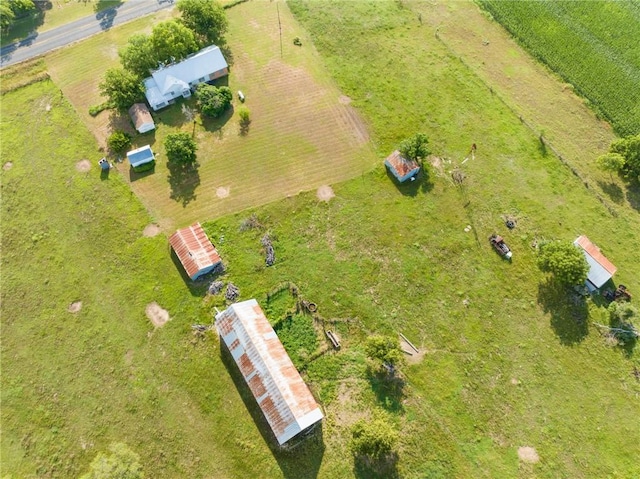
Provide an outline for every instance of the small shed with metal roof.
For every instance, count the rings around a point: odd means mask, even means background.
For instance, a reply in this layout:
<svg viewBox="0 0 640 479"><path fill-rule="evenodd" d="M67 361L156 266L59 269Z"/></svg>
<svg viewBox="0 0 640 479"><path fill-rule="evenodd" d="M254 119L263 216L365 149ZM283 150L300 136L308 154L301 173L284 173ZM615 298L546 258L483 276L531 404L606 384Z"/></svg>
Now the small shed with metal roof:
<svg viewBox="0 0 640 479"><path fill-rule="evenodd" d="M420 166L416 161L405 158L398 150L396 150L385 159L385 164L389 170L396 178L400 182L404 182L415 177L420 170Z"/></svg>
<svg viewBox="0 0 640 479"><path fill-rule="evenodd" d="M209 239L199 223L196 223L188 227L176 231L169 239L171 245L189 277L194 281L201 276L210 272L222 261L216 249Z"/></svg>
<svg viewBox="0 0 640 479"><path fill-rule="evenodd" d="M155 162L155 157L149 145L146 145L128 152L127 154L127 158L134 169L139 167L148 163Z"/></svg>
<svg viewBox="0 0 640 479"><path fill-rule="evenodd" d="M592 243L585 235L581 235L574 241L574 245L578 247L582 250L589 265L589 269L587 279L587 286L589 290L593 291L603 286L606 282L610 280L617 270L615 266L601 253L599 248Z"/></svg>
<svg viewBox="0 0 640 479"><path fill-rule="evenodd" d="M216 315L215 324L217 331L227 347L280 445L284 444L295 436L317 424L324 418L319 406L294 365L258 303L254 298L246 301L233 304L224 311Z"/></svg>
<svg viewBox="0 0 640 479"><path fill-rule="evenodd" d="M128 112L136 129L140 133L144 133L155 129L155 124L150 112L146 105L143 103L136 103L129 108Z"/></svg>

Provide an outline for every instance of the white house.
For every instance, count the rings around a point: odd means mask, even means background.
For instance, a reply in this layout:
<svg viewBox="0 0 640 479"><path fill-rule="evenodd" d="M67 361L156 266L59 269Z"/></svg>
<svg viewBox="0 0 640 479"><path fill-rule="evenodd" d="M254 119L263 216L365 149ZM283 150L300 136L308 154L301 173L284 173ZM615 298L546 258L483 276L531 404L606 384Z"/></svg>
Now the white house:
<svg viewBox="0 0 640 479"><path fill-rule="evenodd" d="M226 310L216 314L215 324L217 331L229 350L250 390L262 411L279 444L282 445L297 435L313 426L322 420L323 415L313 396L295 367L264 313L254 298L230 305Z"/></svg>
<svg viewBox="0 0 640 479"><path fill-rule="evenodd" d="M187 98L191 96L191 89L201 83L210 81L219 78L228 74L228 65L218 46L211 45L177 63L166 66L152 72L151 77L144 79L145 94L150 106L155 111L167 106L180 96Z"/></svg>

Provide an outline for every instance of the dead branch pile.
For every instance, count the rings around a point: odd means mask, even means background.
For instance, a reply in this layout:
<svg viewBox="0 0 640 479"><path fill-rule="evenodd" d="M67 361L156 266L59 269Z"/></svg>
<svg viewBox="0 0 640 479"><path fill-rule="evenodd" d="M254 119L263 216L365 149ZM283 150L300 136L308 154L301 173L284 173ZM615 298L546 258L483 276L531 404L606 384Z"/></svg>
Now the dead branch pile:
<svg viewBox="0 0 640 479"><path fill-rule="evenodd" d="M255 214L252 214L251 216L242 221L241 225L240 226L240 231L244 231L254 229L261 228L263 227L259 220Z"/></svg>
<svg viewBox="0 0 640 479"><path fill-rule="evenodd" d="M225 294L225 298L230 301L234 301L239 297L240 291L233 283L229 283L226 290Z"/></svg>
<svg viewBox="0 0 640 479"><path fill-rule="evenodd" d="M222 290L224 286L224 282L220 281L213 281L210 285L208 289L208 293L212 295L218 294Z"/></svg>
<svg viewBox="0 0 640 479"><path fill-rule="evenodd" d="M261 243L265 249L266 257L266 265L269 266L273 265L275 262L275 252L273 247L271 241L269 234L265 234L261 239Z"/></svg>

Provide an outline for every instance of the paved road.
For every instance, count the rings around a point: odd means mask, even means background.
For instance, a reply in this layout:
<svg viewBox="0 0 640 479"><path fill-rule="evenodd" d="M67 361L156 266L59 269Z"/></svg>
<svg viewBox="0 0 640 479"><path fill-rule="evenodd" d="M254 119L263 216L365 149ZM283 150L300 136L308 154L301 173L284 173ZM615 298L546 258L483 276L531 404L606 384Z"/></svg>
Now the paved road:
<svg viewBox="0 0 640 479"><path fill-rule="evenodd" d="M55 29L40 33L34 32L24 40L8 45L0 50L0 68L24 61L41 55L50 51L73 43L139 17L173 6L173 0L130 0L116 7L110 8Z"/></svg>

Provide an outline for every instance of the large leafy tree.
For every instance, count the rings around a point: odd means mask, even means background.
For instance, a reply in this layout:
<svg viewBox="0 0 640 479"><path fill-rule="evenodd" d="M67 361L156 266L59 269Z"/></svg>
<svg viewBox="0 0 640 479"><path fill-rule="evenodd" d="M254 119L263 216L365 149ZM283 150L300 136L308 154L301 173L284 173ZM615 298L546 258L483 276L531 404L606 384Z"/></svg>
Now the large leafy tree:
<svg viewBox="0 0 640 479"><path fill-rule="evenodd" d="M566 241L554 241L543 244L540 248L537 264L542 271L552 273L555 279L562 284L569 285L582 285L586 280L588 272L588 264L583 253L573 243Z"/></svg>
<svg viewBox="0 0 640 479"><path fill-rule="evenodd" d="M640 182L640 134L626 138L615 139L611 144L609 150L610 154L618 154L624 158L624 164L621 169L627 178Z"/></svg>
<svg viewBox="0 0 640 479"><path fill-rule="evenodd" d="M426 135L422 133L418 133L413 136L402 141L398 149L402 156L408 159L420 162L425 159L430 152L428 145L428 139Z"/></svg>
<svg viewBox="0 0 640 479"><path fill-rule="evenodd" d="M0 0L0 27L3 32L6 32L12 26L15 19L25 15L34 10L36 7L33 0Z"/></svg>
<svg viewBox="0 0 640 479"><path fill-rule="evenodd" d="M176 164L191 164L195 163L197 146L192 136L185 132L177 132L179 133L168 134L165 142L165 146L168 162Z"/></svg>
<svg viewBox="0 0 640 479"><path fill-rule="evenodd" d="M172 20L158 23L153 29L151 36L151 43L156 60L160 62L169 62L182 60L188 55L197 51L198 47L194 34L191 30L177 20Z"/></svg>
<svg viewBox="0 0 640 479"><path fill-rule="evenodd" d="M114 443L109 448L110 454L99 453L91 463L89 472L83 475L80 479L143 479L144 475L142 467L140 463L140 457L123 443Z"/></svg>
<svg viewBox="0 0 640 479"><path fill-rule="evenodd" d="M231 105L232 95L230 88L224 86L218 87L205 84L201 84L197 86L196 95L198 105L202 113L207 116L215 118L219 116Z"/></svg>
<svg viewBox="0 0 640 479"><path fill-rule="evenodd" d="M625 164L625 158L621 154L617 153L612 153L610 152L605 154L598 157L596 161L597 165L601 170L611 172L609 173L617 172L621 171Z"/></svg>
<svg viewBox="0 0 640 479"><path fill-rule="evenodd" d="M191 29L203 46L213 44L219 45L224 44L224 36L228 27L228 21L224 10L220 3L214 0L179 0L176 8L180 11L184 25Z"/></svg>
<svg viewBox="0 0 640 479"><path fill-rule="evenodd" d="M107 98L111 106L117 109L123 110L128 108L134 103L144 98L144 90L142 85L137 76L129 71L119 68L110 68L105 74L104 80L99 85L100 93Z"/></svg>
<svg viewBox="0 0 640 479"><path fill-rule="evenodd" d="M141 80L149 75L151 70L158 68L158 62L152 46L151 38L147 35L138 33L133 35L129 38L127 43L119 52L120 59L123 67L127 70L134 74Z"/></svg>

